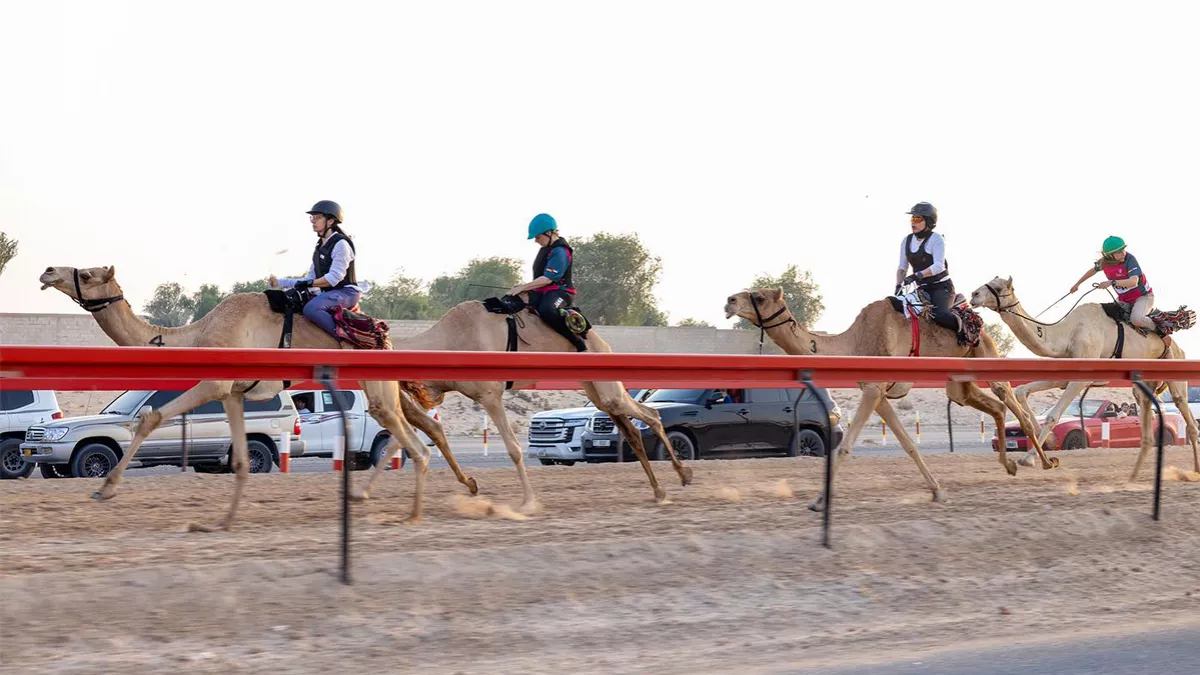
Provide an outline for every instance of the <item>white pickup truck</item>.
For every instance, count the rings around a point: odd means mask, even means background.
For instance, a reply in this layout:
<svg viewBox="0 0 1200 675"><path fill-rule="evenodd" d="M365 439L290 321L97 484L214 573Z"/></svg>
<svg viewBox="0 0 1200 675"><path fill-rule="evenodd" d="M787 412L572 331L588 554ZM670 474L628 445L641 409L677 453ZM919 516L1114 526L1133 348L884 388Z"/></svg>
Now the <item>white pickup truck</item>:
<svg viewBox="0 0 1200 675"><path fill-rule="evenodd" d="M299 416L302 436L306 443L304 456L333 458L335 443L343 436L339 414L330 393L325 390L289 390ZM367 412L367 400L363 391L355 389L335 390L341 401L350 431L347 441L347 462L353 471L375 466L390 439L390 433L379 425ZM416 430L419 438L431 447L433 443L421 430ZM427 414L435 417L438 411L434 409Z"/></svg>

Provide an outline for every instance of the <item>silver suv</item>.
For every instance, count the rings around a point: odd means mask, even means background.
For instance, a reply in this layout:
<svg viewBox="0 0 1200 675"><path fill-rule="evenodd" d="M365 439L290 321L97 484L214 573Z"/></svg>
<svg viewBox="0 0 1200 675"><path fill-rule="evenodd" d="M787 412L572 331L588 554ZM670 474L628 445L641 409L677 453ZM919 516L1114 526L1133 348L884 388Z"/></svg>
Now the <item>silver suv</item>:
<svg viewBox="0 0 1200 675"><path fill-rule="evenodd" d="M37 464L45 477L104 477L111 471L128 448L141 415L151 409L158 409L184 392L163 390L131 390L121 394L96 415L71 418L30 427L20 447L26 461ZM252 473L270 472L272 464L278 464L278 445L285 430L290 436L290 453L293 458L303 455L305 447L300 437L299 417L287 390L266 401L245 401L245 419ZM213 473L229 470L232 445L230 427L221 402L214 401L195 408L186 415L186 432L188 444L188 464L198 472ZM151 433L139 450L132 465L140 468L181 464L185 416L180 415L165 421Z"/></svg>
<svg viewBox="0 0 1200 675"><path fill-rule="evenodd" d="M53 390L2 390L0 394L0 479L14 479L26 477L32 472L33 466L26 463L22 455L20 446L28 428L33 425L51 422L63 416Z"/></svg>

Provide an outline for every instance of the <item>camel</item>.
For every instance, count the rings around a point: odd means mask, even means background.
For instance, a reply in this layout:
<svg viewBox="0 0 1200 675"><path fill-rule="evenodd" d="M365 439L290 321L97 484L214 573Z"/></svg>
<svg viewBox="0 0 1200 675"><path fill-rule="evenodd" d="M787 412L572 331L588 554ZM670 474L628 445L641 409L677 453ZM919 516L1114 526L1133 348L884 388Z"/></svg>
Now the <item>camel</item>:
<svg viewBox="0 0 1200 675"><path fill-rule="evenodd" d="M137 317L123 295L112 266L81 269L69 267L50 267L39 277L43 290L53 287L67 295L92 314L102 329L118 346L158 345L172 347L243 348L277 348L281 336L284 316L273 312L264 293L242 293L229 296L198 321L179 328L156 327ZM114 497L122 475L148 435L163 422L213 400L221 400L230 424L236 482L233 497L226 516L214 527L194 523L188 526L191 531L228 530L232 524L250 471L244 420L244 399L258 401L271 399L284 389L283 381L202 381L167 404L142 416L129 448L93 498L104 501ZM391 446L402 442L406 447L426 450L397 408L403 397L396 382L361 382L361 386L368 399L368 413L392 434ZM339 341L305 319L295 320L292 345L298 348L339 349ZM420 519L427 456L412 452L415 466L414 506L409 521L415 523Z"/></svg>
<svg viewBox="0 0 1200 675"><path fill-rule="evenodd" d="M1118 324L1106 314L1101 304L1089 303L1076 306L1061 320L1053 324L1043 324L1030 319L1014 291L1012 278L997 277L972 292L970 302L973 307L986 307L995 311L1023 345L1038 356L1054 358L1108 358L1114 355L1118 338ZM1083 381L1064 382L1038 381L1017 387L1016 393L1023 407L1038 425L1027 400L1029 394L1056 388L1065 390L1057 404L1052 408L1037 440L1044 443L1066 408L1087 387L1106 384ZM1120 358L1161 358L1186 359L1181 347L1173 341L1168 344L1156 333L1143 334L1127 325ZM1152 431L1151 403L1137 386L1133 390L1139 403L1141 428L1141 447L1129 481L1135 480L1153 442ZM1185 420L1188 438L1193 450L1195 470L1200 472L1200 431L1189 407L1184 403L1178 407ZM1166 382L1175 400L1186 401L1187 382ZM1147 383L1156 393L1164 389L1164 383Z"/></svg>
<svg viewBox="0 0 1200 675"><path fill-rule="evenodd" d="M505 351L508 339L508 327L505 315L489 312L480 301L466 301L451 308L435 325L415 336L393 341L393 350L480 351ZM666 502L666 492L658 483L644 448L641 433L632 425L630 418L640 420L654 432L685 487L692 482L693 471L678 460L656 410L633 400L621 382L583 382L584 392L599 410L608 413L632 448L647 475L657 501ZM499 430L510 458L517 468L523 491L523 502L519 509L524 513L536 512L539 508L526 471L521 446L507 419L502 399L507 383L498 381L428 381L401 383L402 388L427 410L439 404L447 392L456 391L479 403ZM575 352L574 347L534 313L523 311L517 314L519 350L538 352ZM355 499L366 499L377 480L398 448L393 444L371 474L364 489L353 494ZM611 348L592 327L584 340L590 352L612 352ZM460 481L473 480L465 478L447 447L442 453ZM525 388L534 382L512 382L512 388Z"/></svg>
<svg viewBox="0 0 1200 675"><path fill-rule="evenodd" d="M741 316L762 330L788 354L806 355L901 356L910 354L912 339L910 320L895 309L889 300L883 299L867 304L847 331L834 335L809 331L798 323L785 303L781 289L755 288L730 295L725 306L726 317ZM912 383L860 383L863 394L851 424L837 452L831 455L835 472L839 455L849 454L858 435L875 410L893 430L899 442L923 475L936 503L946 501L947 493L932 475L888 400L903 398L911 389ZM1024 430L1032 430L1032 424L1008 383L990 381L990 387L1000 400L988 396L974 382L953 382L946 385L947 396L957 404L970 406L989 414L995 421L998 438L1003 438L1005 408L1011 409ZM973 347L959 345L955 333L924 319L919 319L921 356L986 358L998 356L994 343L986 333L980 333L979 342ZM1016 475L1018 464L1008 459L1001 443L998 459L1009 475ZM1035 447L1045 470L1058 466L1057 459L1048 459L1036 442ZM823 491L810 506L814 511L822 509L825 497Z"/></svg>

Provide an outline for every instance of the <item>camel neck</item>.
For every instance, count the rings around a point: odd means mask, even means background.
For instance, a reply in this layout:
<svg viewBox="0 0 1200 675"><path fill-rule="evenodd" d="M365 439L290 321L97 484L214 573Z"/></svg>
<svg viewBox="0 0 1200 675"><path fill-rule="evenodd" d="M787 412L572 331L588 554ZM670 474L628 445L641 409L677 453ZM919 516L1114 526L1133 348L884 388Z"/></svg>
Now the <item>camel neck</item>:
<svg viewBox="0 0 1200 675"><path fill-rule="evenodd" d="M94 313L94 317L105 334L117 344L123 346L138 346L149 345L151 340L159 336L164 336L165 343L169 346L191 346L189 333L196 324L190 324L182 328L171 328L156 326L145 321L136 315L127 301L118 301ZM167 335L172 339L166 340Z"/></svg>
<svg viewBox="0 0 1200 675"><path fill-rule="evenodd" d="M1038 356L1049 357L1059 356L1059 350L1054 348L1060 333L1064 330L1061 324L1050 326L1039 325L1026 318L1028 314L1014 295L1011 300L1015 303L999 312L1002 321L1008 326L1015 336L1025 347Z"/></svg>

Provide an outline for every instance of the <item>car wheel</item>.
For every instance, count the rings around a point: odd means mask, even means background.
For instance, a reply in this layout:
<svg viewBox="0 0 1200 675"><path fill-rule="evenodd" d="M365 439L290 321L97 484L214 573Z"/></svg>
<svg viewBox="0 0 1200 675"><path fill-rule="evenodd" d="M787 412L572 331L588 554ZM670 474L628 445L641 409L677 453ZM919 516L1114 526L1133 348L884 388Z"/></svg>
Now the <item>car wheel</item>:
<svg viewBox="0 0 1200 675"><path fill-rule="evenodd" d="M248 452L250 473L270 473L274 462L271 450L262 442L257 440L250 440L248 443ZM232 455L228 466L232 469L233 465Z"/></svg>
<svg viewBox="0 0 1200 675"><path fill-rule="evenodd" d="M71 472L73 476L84 478L102 478L107 476L116 466L118 459L115 452L107 446L99 443L94 443L85 446L77 452L71 463Z"/></svg>
<svg viewBox="0 0 1200 675"><path fill-rule="evenodd" d="M196 464L192 466L193 470L197 473L204 474L214 474L226 472L227 468L219 463L204 463L202 464Z"/></svg>
<svg viewBox="0 0 1200 675"><path fill-rule="evenodd" d="M677 458L681 461L688 461L695 460L697 456L695 445L690 437L684 432L677 430L671 430L666 433L667 439L669 440ZM658 441L655 461L665 461L669 460L669 456L661 440Z"/></svg>
<svg viewBox="0 0 1200 675"><path fill-rule="evenodd" d="M20 448L21 440L15 439L4 439L0 444L0 479L15 479L24 478L30 475L35 467L34 463L26 462Z"/></svg>
<svg viewBox="0 0 1200 675"><path fill-rule="evenodd" d="M795 435L789 448L788 456L801 456L824 457L826 453L825 441L822 435L816 431L811 429L802 429Z"/></svg>
<svg viewBox="0 0 1200 675"><path fill-rule="evenodd" d="M566 466L572 466L577 462L574 460L563 460L559 463Z"/></svg>
<svg viewBox="0 0 1200 675"><path fill-rule="evenodd" d="M370 467L376 467L385 454L390 438L389 436L380 436L373 442L370 454ZM401 466L405 462L401 453Z"/></svg>
<svg viewBox="0 0 1200 675"><path fill-rule="evenodd" d="M1063 450L1085 449L1088 447L1086 437L1082 431L1078 430L1072 430L1064 438L1062 445Z"/></svg>
<svg viewBox="0 0 1200 675"><path fill-rule="evenodd" d="M555 461L551 459L545 459L543 458L539 460L542 465L547 465L547 466L556 464L555 463Z"/></svg>
<svg viewBox="0 0 1200 675"><path fill-rule="evenodd" d="M42 477L46 479L63 478L68 478L72 477L70 465L66 464L56 464L40 463L38 467Z"/></svg>

